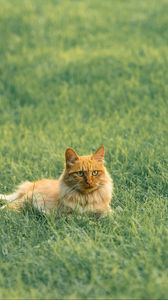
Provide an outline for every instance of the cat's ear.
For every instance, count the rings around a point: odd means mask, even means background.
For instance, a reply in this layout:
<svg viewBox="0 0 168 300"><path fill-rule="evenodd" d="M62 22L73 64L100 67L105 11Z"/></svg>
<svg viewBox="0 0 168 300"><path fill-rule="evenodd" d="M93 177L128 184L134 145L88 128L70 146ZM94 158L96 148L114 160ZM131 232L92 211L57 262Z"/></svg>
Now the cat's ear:
<svg viewBox="0 0 168 300"><path fill-rule="evenodd" d="M92 158L97 160L100 161L104 161L105 150L103 145L101 145L92 156Z"/></svg>
<svg viewBox="0 0 168 300"><path fill-rule="evenodd" d="M75 151L71 148L67 148L65 152L65 154L66 166L69 167L73 165L75 161L79 159L79 158Z"/></svg>

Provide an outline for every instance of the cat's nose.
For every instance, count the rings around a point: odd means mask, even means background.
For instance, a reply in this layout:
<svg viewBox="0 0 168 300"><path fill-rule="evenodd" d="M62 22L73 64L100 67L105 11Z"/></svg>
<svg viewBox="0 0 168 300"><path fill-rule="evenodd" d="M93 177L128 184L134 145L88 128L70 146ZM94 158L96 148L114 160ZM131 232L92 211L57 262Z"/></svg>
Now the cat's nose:
<svg viewBox="0 0 168 300"><path fill-rule="evenodd" d="M88 187L92 186L92 181L90 179L86 179L86 184Z"/></svg>

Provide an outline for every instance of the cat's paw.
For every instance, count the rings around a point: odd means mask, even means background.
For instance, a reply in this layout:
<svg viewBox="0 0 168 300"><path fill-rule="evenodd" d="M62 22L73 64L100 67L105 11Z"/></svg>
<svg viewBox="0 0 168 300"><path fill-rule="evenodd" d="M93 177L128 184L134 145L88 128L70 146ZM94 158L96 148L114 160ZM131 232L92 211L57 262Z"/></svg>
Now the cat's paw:
<svg viewBox="0 0 168 300"><path fill-rule="evenodd" d="M113 211L110 206L109 208L108 206L108 208L102 211L99 211L95 213L101 218L108 217L109 217L113 215Z"/></svg>

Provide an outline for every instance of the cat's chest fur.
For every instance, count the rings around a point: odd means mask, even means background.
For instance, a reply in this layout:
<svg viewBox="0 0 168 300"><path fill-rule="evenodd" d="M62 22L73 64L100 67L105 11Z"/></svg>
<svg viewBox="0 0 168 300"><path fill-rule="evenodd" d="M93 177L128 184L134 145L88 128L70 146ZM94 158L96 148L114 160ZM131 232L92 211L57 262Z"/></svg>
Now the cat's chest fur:
<svg viewBox="0 0 168 300"><path fill-rule="evenodd" d="M60 191L60 196L61 204L65 207L82 212L91 211L93 212L97 211L101 211L104 207L109 206L111 201L112 185L106 185L94 191L89 193L83 194L77 191L72 191L66 184L62 183L61 182Z"/></svg>

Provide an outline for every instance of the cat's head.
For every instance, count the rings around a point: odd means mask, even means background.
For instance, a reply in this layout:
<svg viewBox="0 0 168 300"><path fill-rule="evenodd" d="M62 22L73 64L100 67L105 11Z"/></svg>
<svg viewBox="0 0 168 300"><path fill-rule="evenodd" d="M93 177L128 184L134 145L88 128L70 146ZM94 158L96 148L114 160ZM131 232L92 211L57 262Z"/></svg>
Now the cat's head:
<svg viewBox="0 0 168 300"><path fill-rule="evenodd" d="M66 166L64 176L64 180L66 184L74 190L75 190L82 193L88 193L92 192L102 186L106 180L106 169L104 165L104 156L105 152L103 144L102 146L98 148L96 152L91 155L85 156L78 156L78 155L72 148L68 148L65 153Z"/></svg>

